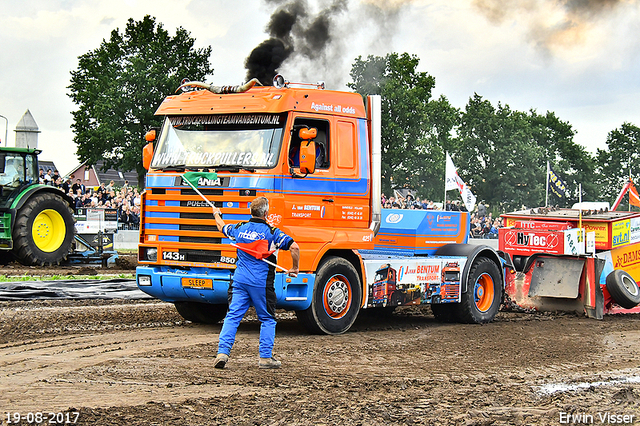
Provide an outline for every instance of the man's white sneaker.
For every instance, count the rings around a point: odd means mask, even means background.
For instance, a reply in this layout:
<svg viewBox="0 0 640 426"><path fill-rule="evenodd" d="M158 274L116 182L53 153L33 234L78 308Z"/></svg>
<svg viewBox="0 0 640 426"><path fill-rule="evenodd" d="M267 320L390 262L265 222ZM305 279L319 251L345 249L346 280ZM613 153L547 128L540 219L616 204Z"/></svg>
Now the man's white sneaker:
<svg viewBox="0 0 640 426"><path fill-rule="evenodd" d="M216 358L214 364L214 368L220 369L224 369L229 357L228 355L221 353L219 353Z"/></svg>
<svg viewBox="0 0 640 426"><path fill-rule="evenodd" d="M270 358L260 358L259 364L259 368L264 369L275 369L280 368L281 364L282 363L272 357Z"/></svg>

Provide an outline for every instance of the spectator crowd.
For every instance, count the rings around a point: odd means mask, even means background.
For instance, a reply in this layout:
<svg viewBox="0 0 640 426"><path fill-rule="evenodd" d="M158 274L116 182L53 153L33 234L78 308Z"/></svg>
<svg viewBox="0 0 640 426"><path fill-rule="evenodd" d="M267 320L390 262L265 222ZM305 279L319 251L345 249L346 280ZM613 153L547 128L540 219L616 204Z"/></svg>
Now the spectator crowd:
<svg viewBox="0 0 640 426"><path fill-rule="evenodd" d="M84 186L80 178L75 179L73 175L67 178L61 177L57 170L49 170L45 173L43 169L39 169L39 182L48 185L58 188L74 200L76 211L80 213L87 209L115 209L117 213L118 229L138 229L140 214L140 195L138 189L131 187L127 180L121 188L116 188L113 179L107 186L103 181L98 188Z"/></svg>
<svg viewBox="0 0 640 426"><path fill-rule="evenodd" d="M121 188L116 188L113 180L107 185L102 182L98 188L86 187L79 178L75 179L73 175L67 178L61 177L57 170L49 170L45 173L43 169L39 170L39 182L58 188L75 200L76 211L81 212L85 209L103 208L108 209L116 209L117 213L118 229L138 229L140 214L140 195L138 189L131 187L127 180ZM443 210L443 204L434 202L425 198L421 199L410 194L395 197L382 194L381 201L383 208L390 209L468 211L462 202L447 200ZM504 226L501 217L493 218L491 212L487 212L486 206L481 201L470 215L470 238L485 238L494 239L498 238L498 229Z"/></svg>
<svg viewBox="0 0 640 426"><path fill-rule="evenodd" d="M396 197L392 196L388 197L382 194L381 201L383 208L389 209L447 210L448 211L467 211L466 207L459 201L453 201L447 200L443 208L443 203L436 203L425 198L421 199L410 194L405 197L399 195ZM502 217L493 218L491 211L487 213L486 205L480 202L470 216L470 229L469 238L498 239L498 229L504 227Z"/></svg>

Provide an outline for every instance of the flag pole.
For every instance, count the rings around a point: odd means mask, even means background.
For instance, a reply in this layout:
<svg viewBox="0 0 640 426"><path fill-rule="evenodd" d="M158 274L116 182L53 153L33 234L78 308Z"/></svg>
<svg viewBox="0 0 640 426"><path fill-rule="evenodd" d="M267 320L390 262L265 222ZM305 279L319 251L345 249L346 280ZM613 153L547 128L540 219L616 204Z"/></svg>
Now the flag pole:
<svg viewBox="0 0 640 426"><path fill-rule="evenodd" d="M185 180L191 188L206 202L207 202L212 209L215 209L215 207L197 188L187 179L182 178L184 182ZM263 258L261 260L270 265L280 269L286 272L288 272L289 271L285 268ZM245 251L240 247L236 245L236 244L230 243L230 245L236 248Z"/></svg>
<svg viewBox="0 0 640 426"><path fill-rule="evenodd" d="M632 182L631 177L631 159L629 155L629 182ZM631 193L629 190L629 201L628 210L630 213L631 209Z"/></svg>
<svg viewBox="0 0 640 426"><path fill-rule="evenodd" d="M582 229L582 194L581 183L579 183L579 224L578 228Z"/></svg>
<svg viewBox="0 0 640 426"><path fill-rule="evenodd" d="M442 209L445 210L446 210L446 198L447 188L446 190L447 184L447 176L446 167L447 169L446 163L446 159L448 155L448 153L449 152L445 151L445 176L444 183L445 181L444 195L444 199Z"/></svg>
<svg viewBox="0 0 640 426"><path fill-rule="evenodd" d="M264 262L270 265L280 269L284 271L284 272L288 272L289 271L285 268L279 265L265 259L266 258L261 258ZM233 243L230 243L230 245L238 249L246 252L243 248Z"/></svg>
<svg viewBox="0 0 640 426"><path fill-rule="evenodd" d="M215 208L215 206L198 190L188 179L184 179L183 177L183 181L187 182L190 187L206 202L208 203L211 208Z"/></svg>
<svg viewBox="0 0 640 426"><path fill-rule="evenodd" d="M550 167L548 159L547 161L546 180L546 190L545 201L545 207L548 207L548 201L549 183L549 179Z"/></svg>

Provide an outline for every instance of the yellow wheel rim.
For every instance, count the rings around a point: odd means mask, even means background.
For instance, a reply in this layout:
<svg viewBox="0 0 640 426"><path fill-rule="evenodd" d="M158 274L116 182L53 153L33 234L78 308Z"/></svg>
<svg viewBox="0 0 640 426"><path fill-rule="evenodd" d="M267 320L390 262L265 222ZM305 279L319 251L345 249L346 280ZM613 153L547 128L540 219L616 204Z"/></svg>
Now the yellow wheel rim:
<svg viewBox="0 0 640 426"><path fill-rule="evenodd" d="M66 235L66 229L64 220L60 213L52 209L47 209L39 213L33 222L32 233L33 240L37 248L44 252L55 252L62 244Z"/></svg>

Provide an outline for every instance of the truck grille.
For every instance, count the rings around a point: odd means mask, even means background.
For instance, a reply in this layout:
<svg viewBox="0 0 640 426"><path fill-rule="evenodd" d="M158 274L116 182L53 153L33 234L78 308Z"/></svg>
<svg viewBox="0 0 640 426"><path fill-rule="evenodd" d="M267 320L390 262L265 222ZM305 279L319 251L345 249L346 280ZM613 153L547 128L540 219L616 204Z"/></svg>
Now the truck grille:
<svg viewBox="0 0 640 426"><path fill-rule="evenodd" d="M185 255L185 260L189 262L200 263L215 263L220 261L221 253L219 250L200 250L182 249L178 251L181 255Z"/></svg>
<svg viewBox="0 0 640 426"><path fill-rule="evenodd" d="M446 284L445 291L445 298L448 299L457 299L459 291L459 284Z"/></svg>
<svg viewBox="0 0 640 426"><path fill-rule="evenodd" d="M221 244L221 238L199 237L181 236L183 237L179 237L179 242L186 243L210 244Z"/></svg>
<svg viewBox="0 0 640 426"><path fill-rule="evenodd" d="M190 263L204 264L221 262L221 256L228 264L228 258L235 258L235 250L218 230L209 202L221 209L225 223L232 224L250 219L248 204L253 198L243 194L247 193L255 196L255 190L220 188L197 188L206 197L207 202L191 188L186 188L181 185L181 178L172 178L172 183L166 188L148 188L143 198L144 211L142 215L143 226L142 241L146 244L157 244L162 253L176 253L166 257L158 256L159 262L184 263L186 267ZM166 184L166 176L155 176L159 185Z"/></svg>

